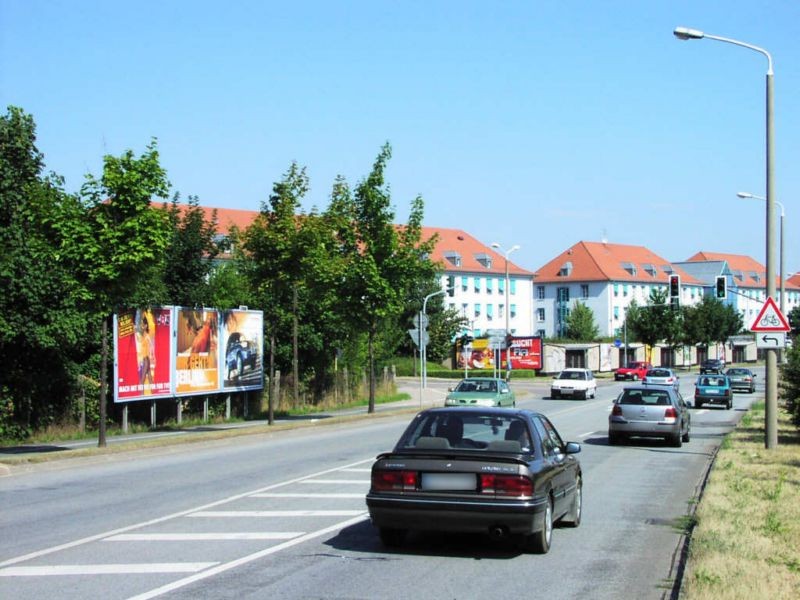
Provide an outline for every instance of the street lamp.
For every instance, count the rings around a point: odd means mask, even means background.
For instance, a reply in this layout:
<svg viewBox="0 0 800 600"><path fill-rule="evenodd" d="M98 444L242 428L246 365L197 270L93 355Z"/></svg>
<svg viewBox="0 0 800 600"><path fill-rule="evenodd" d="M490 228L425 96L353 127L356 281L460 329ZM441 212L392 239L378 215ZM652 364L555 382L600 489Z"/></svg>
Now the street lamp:
<svg viewBox="0 0 800 600"><path fill-rule="evenodd" d="M779 206L781 211L780 218L780 249L779 253L780 287L780 308L782 313L786 316L785 299L785 293L784 248L784 237L785 207L779 200L773 201ZM753 194L746 192L738 192L737 197L744 199L753 199L766 201L766 197Z"/></svg>
<svg viewBox="0 0 800 600"><path fill-rule="evenodd" d="M509 274L508 259L509 255L521 247L518 245L514 245L505 252L502 247L498 242L493 242L491 247L504 253L505 263L505 323L506 339L510 333L509 317L510 313L509 294ZM507 360L507 369L510 368L510 353L507 347L506 362ZM500 366L498 363L498 370Z"/></svg>
<svg viewBox="0 0 800 600"><path fill-rule="evenodd" d="M708 34L701 31L684 27L677 27L673 32L678 39L685 40L706 38L739 46L755 51L765 56L768 62L766 78L766 218L767 296L774 299L775 293L775 253L773 241L775 228L774 217L775 190L774 183L774 129L773 106L773 60L769 52L762 48L747 43L732 39ZM765 414L766 426L765 445L767 449L776 448L778 443L777 432L777 354L775 349L766 349L766 397Z"/></svg>

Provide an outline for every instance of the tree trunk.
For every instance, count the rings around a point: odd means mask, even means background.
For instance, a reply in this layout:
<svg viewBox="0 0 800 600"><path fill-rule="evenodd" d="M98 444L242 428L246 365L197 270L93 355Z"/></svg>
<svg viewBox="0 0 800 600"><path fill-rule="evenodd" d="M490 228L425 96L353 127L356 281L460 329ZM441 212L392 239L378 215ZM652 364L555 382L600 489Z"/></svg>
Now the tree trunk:
<svg viewBox="0 0 800 600"><path fill-rule="evenodd" d="M108 325L108 321L109 317L104 317L102 321L101 334L101 353L100 376L99 418L99 432L98 447L106 447L106 423L107 381L108 341L107 343Z"/></svg>
<svg viewBox="0 0 800 600"><path fill-rule="evenodd" d="M298 329L297 306L297 289L296 284L293 288L293 361L293 371L294 389L293 394L294 404L295 408L299 406L299 369L298 346Z"/></svg>
<svg viewBox="0 0 800 600"><path fill-rule="evenodd" d="M375 413L375 384L374 361L374 328L370 328L368 339L368 368L369 394L368 413Z"/></svg>
<svg viewBox="0 0 800 600"><path fill-rule="evenodd" d="M275 337L273 331L270 334L270 349L269 372L268 395L268 423L273 426L274 422L274 404L275 400L274 396L275 384L275 366L274 362L275 354Z"/></svg>

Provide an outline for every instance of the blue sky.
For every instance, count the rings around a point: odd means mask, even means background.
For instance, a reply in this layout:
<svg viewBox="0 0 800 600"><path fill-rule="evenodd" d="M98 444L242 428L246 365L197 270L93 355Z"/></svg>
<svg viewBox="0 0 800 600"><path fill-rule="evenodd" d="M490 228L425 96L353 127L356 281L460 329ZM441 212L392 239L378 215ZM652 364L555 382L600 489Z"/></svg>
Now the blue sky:
<svg viewBox="0 0 800 600"><path fill-rule="evenodd" d="M405 222L414 196L425 198L425 225L463 229L486 243L521 246L511 260L533 271L579 240L643 245L671 261L682 261L699 250L749 255L765 264L765 202L737 199L738 190L765 195L765 58L756 52L711 40L678 41L671 32L679 24L760 46L772 53L775 63L776 198L786 207L786 272L800 271L800 38L800 1L654 1L326 1L265 2L0 0L0 102L21 107L33 115L47 168L65 177L67 191L78 191L86 173L101 174L103 154L140 153L155 136L174 192L197 196L203 205L258 210L293 160L307 168L312 187L303 208L326 208L334 178L342 174L353 186L367 175L382 144L388 141L394 152L387 171L397 222Z"/></svg>

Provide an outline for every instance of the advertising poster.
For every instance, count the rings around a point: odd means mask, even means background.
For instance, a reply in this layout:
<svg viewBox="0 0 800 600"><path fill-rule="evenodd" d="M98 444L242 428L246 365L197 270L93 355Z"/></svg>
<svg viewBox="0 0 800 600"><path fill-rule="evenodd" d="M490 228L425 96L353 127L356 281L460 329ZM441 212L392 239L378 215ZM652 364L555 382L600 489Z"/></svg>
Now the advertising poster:
<svg viewBox="0 0 800 600"><path fill-rule="evenodd" d="M257 389L263 388L263 312L259 311L237 310L222 311L222 330L223 334L221 348L224 348L222 367L223 389L228 390Z"/></svg>
<svg viewBox="0 0 800 600"><path fill-rule="evenodd" d="M511 370L523 369L532 370L538 370L542 368L542 342L541 337L513 337L510 349L501 351L501 368L507 369L507 354L510 354L511 366Z"/></svg>
<svg viewBox="0 0 800 600"><path fill-rule="evenodd" d="M175 364L176 380L175 391L176 395L204 394L220 390L219 368L219 320L217 311L213 309L197 309L177 308L176 313L176 360Z"/></svg>
<svg viewBox="0 0 800 600"><path fill-rule="evenodd" d="M115 316L114 323L115 355L115 368L116 380L114 392L115 402L123 402L167 396L171 396L171 355L172 325L171 320L172 312L170 308L157 308L128 311Z"/></svg>
<svg viewBox="0 0 800 600"><path fill-rule="evenodd" d="M465 367L464 363L466 359L466 367L472 369L494 369L494 351L490 348L488 339L474 339L471 344L471 350L463 353L458 353L458 367L462 369Z"/></svg>

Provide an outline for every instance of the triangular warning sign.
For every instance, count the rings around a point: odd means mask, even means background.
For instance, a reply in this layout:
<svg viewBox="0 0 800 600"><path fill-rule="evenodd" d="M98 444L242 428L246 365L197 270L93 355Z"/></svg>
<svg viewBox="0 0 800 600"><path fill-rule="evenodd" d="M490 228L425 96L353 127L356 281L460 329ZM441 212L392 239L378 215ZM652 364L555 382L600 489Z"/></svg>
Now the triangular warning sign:
<svg viewBox="0 0 800 600"><path fill-rule="evenodd" d="M787 320L780 310L772 297L770 296L750 327L750 330L754 332L789 332L791 328Z"/></svg>

